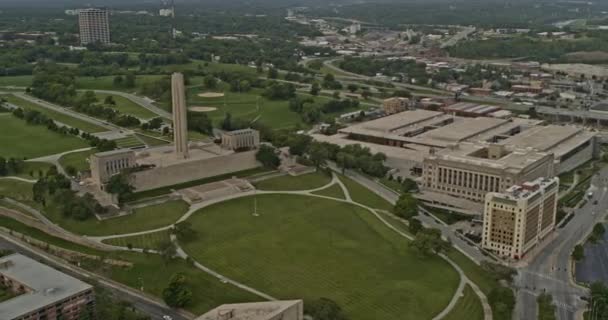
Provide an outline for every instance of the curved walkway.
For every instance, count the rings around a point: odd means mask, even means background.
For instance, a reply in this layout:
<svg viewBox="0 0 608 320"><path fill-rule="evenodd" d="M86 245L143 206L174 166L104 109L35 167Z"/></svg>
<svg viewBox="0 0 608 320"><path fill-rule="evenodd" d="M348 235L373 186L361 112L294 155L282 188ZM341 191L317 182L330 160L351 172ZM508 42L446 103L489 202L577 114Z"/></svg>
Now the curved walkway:
<svg viewBox="0 0 608 320"><path fill-rule="evenodd" d="M20 177L14 176L2 176L0 179L10 180L14 180L29 183L36 183L37 181L38 180L32 179L28 179Z"/></svg>
<svg viewBox="0 0 608 320"><path fill-rule="evenodd" d="M360 207L370 212L387 227L408 240L415 240L412 236L403 232L391 224L375 209L353 201L349 191L335 173L332 173L332 179L328 184L314 189L295 191L272 191L256 190L238 194L227 196L193 205L176 223L184 221L197 211L203 208L219 203L238 198L254 195L276 194L299 195L321 198L346 203ZM457 289L448 305L437 315L432 320L439 320L449 314L458 303L464 291L465 286L469 284L473 289L479 298L484 310L484 320L491 320L492 316L491 309L488 303L485 295L464 273L460 267L447 256L440 254L439 256L446 261L456 270L460 277L460 281ZM272 296L223 275L191 258L179 245L173 234L171 238L176 245L177 249L177 255L184 259L190 258L197 268L217 278L222 281L230 284L268 300L276 300ZM172 228L174 224L160 228L133 233L98 237L89 237L90 240L102 242L103 240L141 235L152 233L165 230ZM340 199L312 193L334 186L334 184L338 184L342 190L346 199Z"/></svg>

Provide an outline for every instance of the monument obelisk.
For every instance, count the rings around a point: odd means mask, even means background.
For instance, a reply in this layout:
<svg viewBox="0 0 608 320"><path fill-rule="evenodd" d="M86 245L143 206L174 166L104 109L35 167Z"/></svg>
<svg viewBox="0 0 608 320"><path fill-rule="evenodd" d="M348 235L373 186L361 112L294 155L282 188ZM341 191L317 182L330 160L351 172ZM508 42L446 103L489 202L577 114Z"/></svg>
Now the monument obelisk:
<svg viewBox="0 0 608 320"><path fill-rule="evenodd" d="M173 123L173 128L175 152L176 156L180 158L188 158L188 146L187 123L187 109L185 95L184 76L180 73L174 73L171 78L172 90L172 101Z"/></svg>

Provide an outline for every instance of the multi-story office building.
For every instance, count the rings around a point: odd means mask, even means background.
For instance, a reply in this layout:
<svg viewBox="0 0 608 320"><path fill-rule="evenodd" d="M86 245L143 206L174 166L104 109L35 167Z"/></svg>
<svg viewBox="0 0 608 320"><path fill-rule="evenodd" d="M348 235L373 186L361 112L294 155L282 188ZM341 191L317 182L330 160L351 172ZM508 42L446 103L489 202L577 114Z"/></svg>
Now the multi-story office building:
<svg viewBox="0 0 608 320"><path fill-rule="evenodd" d="M554 177L554 159L553 154L524 149L511 149L503 145L493 144L486 145L469 143L463 143L432 153L423 160L423 174L421 183L424 190L432 191L470 200L480 202L484 200L487 192L501 192L513 185L536 179L540 177Z"/></svg>
<svg viewBox="0 0 608 320"><path fill-rule="evenodd" d="M252 129L242 129L223 133L221 137L222 143L222 147L227 149L234 150L253 149L258 147L260 143L260 138L259 131Z"/></svg>
<svg viewBox="0 0 608 320"><path fill-rule="evenodd" d="M105 44L110 44L109 12L105 9L89 8L79 10L78 12L80 35L80 41L82 45L99 42Z"/></svg>
<svg viewBox="0 0 608 320"><path fill-rule="evenodd" d="M94 310L95 304L94 290L92 286L20 254L12 254L0 258L0 285L8 289L14 296L7 300L0 302L0 319L7 320L60 319L69 320L80 319L85 311Z"/></svg>
<svg viewBox="0 0 608 320"><path fill-rule="evenodd" d="M559 178L539 178L534 181L512 186L503 193L488 193L485 200L484 219L482 237L482 247L493 252L502 257L514 259L520 259L552 231L555 226L559 185Z"/></svg>

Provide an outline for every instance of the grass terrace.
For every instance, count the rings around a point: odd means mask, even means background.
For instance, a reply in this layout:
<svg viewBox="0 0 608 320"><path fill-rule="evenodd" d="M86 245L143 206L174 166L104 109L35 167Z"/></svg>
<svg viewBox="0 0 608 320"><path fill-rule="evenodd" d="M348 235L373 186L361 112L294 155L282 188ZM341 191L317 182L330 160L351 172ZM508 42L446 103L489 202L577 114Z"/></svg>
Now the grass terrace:
<svg viewBox="0 0 608 320"><path fill-rule="evenodd" d="M98 152L97 148L89 150L71 153L63 155L59 160L60 165L64 168L70 166L74 167L78 171L85 171L90 169L90 165L87 159L93 154Z"/></svg>
<svg viewBox="0 0 608 320"><path fill-rule="evenodd" d="M140 248L155 249L161 241L170 240L170 234L169 230L157 231L159 232L150 233L142 235L125 237L119 238L114 238L102 241L105 243L116 246L127 247L130 245L134 248Z"/></svg>
<svg viewBox="0 0 608 320"><path fill-rule="evenodd" d="M114 108L123 114L127 114L142 119L150 119L158 116L154 113L134 102L128 99L121 96L108 94L96 93L97 98L102 103L106 97L110 96L115 100L116 104Z"/></svg>
<svg viewBox="0 0 608 320"><path fill-rule="evenodd" d="M462 295L458 301L456 305L449 314L442 319L449 320L460 320L464 319L471 320L480 320L484 319L483 307L479 299L473 290L469 285L466 285Z"/></svg>
<svg viewBox="0 0 608 320"><path fill-rule="evenodd" d="M319 191L313 192L313 194L319 195L336 198L339 199L345 199L345 196L343 191L339 184L335 184L327 188L323 189Z"/></svg>

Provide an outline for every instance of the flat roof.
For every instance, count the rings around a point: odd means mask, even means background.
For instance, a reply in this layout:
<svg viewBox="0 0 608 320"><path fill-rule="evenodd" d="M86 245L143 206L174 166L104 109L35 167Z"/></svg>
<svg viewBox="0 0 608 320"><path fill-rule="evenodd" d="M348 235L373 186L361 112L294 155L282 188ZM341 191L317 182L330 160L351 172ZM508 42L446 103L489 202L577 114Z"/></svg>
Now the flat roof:
<svg viewBox="0 0 608 320"><path fill-rule="evenodd" d="M185 159L179 157L175 154L173 145L166 145L139 150L136 153L136 163L140 165L154 165L157 167L165 167L189 162L212 158L227 155L234 153L233 151L224 149L214 143L195 143L191 142L189 145L188 150L189 157Z"/></svg>
<svg viewBox="0 0 608 320"><path fill-rule="evenodd" d="M0 303L0 319L13 319L67 298L84 291L94 288L88 284L20 254L12 254L0 258L0 274L1 274L29 288L31 292L22 294L13 298Z"/></svg>
<svg viewBox="0 0 608 320"><path fill-rule="evenodd" d="M549 125L533 127L501 142L500 144L512 146L520 148L531 148L539 151L555 153L556 157L560 156L575 148L593 138L596 134L580 127L572 126Z"/></svg>
<svg viewBox="0 0 608 320"><path fill-rule="evenodd" d="M405 127L413 125L420 122L444 115L444 113L435 111L431 111L420 109L407 111L369 121L351 126L348 128L354 131L362 129L365 131L372 131L389 132Z"/></svg>
<svg viewBox="0 0 608 320"><path fill-rule="evenodd" d="M464 118L449 125L432 130L415 137L417 139L421 139L425 140L428 139L452 142L459 142L502 125L509 122L508 120L495 118L478 117L480 118Z"/></svg>
<svg viewBox="0 0 608 320"><path fill-rule="evenodd" d="M298 313L303 313L303 300L289 300L287 301L276 301L258 302L246 303L226 304L219 306L203 315L199 316L196 320L219 320L223 319L238 320L267 320L276 319L277 316L289 309L294 307L299 308Z"/></svg>
<svg viewBox="0 0 608 320"><path fill-rule="evenodd" d="M435 159L458 162L466 164L486 167L495 169L520 171L542 159L549 155L549 154L529 149L507 149L508 153L501 158L497 159L493 159L477 157L472 155L475 152L488 147L490 144L463 142L452 148L441 149L428 158Z"/></svg>
<svg viewBox="0 0 608 320"><path fill-rule="evenodd" d="M124 148L126 149L120 149L102 152L100 152L93 154L93 156L98 157L103 157L115 155L120 154L125 154L129 153L134 152L132 149L128 149Z"/></svg>

